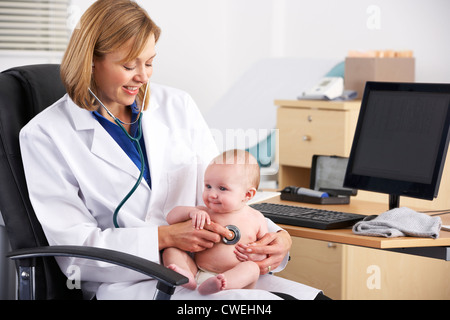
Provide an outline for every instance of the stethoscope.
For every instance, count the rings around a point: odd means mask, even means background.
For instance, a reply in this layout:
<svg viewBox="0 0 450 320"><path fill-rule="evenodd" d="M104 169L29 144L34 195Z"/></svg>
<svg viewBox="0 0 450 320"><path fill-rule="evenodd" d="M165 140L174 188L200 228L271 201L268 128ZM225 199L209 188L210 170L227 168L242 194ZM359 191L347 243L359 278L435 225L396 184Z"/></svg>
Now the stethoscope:
<svg viewBox="0 0 450 320"><path fill-rule="evenodd" d="M224 237L222 239L223 243L227 244L228 245L232 245L238 243L241 237L240 231L238 227L234 225L227 225L225 228L232 232L233 236L231 239L228 239Z"/></svg>
<svg viewBox="0 0 450 320"><path fill-rule="evenodd" d="M97 101L105 110L109 116L113 118L115 122L122 130L129 139L136 145L140 158L141 164L140 173L138 178L135 184L126 196L122 200L116 208L113 214L113 223L116 228L120 228L117 220L119 211L125 203L137 189L143 177L144 173L145 165L143 152L139 141L142 137L142 110L144 109L144 105L148 87L148 83L147 81L144 95L143 102L136 120L130 123L126 123L115 117L101 101L92 91L89 87L88 90ZM134 123L138 122L138 132L136 137L132 137L124 127L123 124L130 125L134 124Z"/></svg>
<svg viewBox="0 0 450 320"><path fill-rule="evenodd" d="M139 153L141 163L140 174L135 184L126 196L122 200L116 208L113 214L113 223L116 228L120 228L117 220L118 214L120 210L125 203L137 189L143 177L145 167L143 151L139 142L142 137L142 110L143 110L148 87L148 83L147 83L144 95L143 102L136 120L130 123L126 123L122 121L113 115L109 110L93 92L89 87L88 90L97 101L105 110L109 116L113 118L115 122L122 130L125 134L136 146ZM224 237L223 236L222 240L225 244L230 245L236 244L240 240L241 236L240 231L236 226L232 225L227 225L226 228L232 232L233 236L230 240ZM130 125L135 124L137 120L138 124L138 132L137 137L132 137L124 127L123 124Z"/></svg>

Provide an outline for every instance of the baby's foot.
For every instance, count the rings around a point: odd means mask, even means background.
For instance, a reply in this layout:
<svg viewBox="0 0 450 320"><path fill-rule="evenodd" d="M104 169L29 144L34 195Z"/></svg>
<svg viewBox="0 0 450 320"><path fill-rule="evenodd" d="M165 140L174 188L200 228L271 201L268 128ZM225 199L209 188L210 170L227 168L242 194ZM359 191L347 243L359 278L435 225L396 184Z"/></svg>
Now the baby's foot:
<svg viewBox="0 0 450 320"><path fill-rule="evenodd" d="M181 286L184 287L188 289L194 290L197 286L196 282L194 278L190 272L183 269L179 267L175 264L171 264L166 267L188 278L189 282Z"/></svg>
<svg viewBox="0 0 450 320"><path fill-rule="evenodd" d="M214 277L210 278L205 281L199 286L198 290L200 294L205 295L215 293L226 289L226 279L224 275L223 274L219 274Z"/></svg>

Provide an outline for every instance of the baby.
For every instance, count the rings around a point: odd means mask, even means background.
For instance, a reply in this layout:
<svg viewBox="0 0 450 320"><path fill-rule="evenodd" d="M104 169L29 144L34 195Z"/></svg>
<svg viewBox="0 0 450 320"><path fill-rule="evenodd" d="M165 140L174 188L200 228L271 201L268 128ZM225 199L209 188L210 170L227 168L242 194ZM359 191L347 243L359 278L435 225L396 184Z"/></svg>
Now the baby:
<svg viewBox="0 0 450 320"><path fill-rule="evenodd" d="M242 150L230 150L215 158L209 165L205 172L203 198L206 207L176 207L167 214L167 222L171 224L192 219L193 226L200 229L212 221L224 226L234 225L239 229L240 241L246 244L254 242L262 237L268 232L266 220L260 212L248 206L247 202L255 196L260 177L258 164L255 158L247 152ZM193 260L187 253L176 248L168 248L163 253L163 260L165 266L182 274L189 278L189 283L184 286L194 290L199 284L198 291L202 294L209 294L228 289L253 288L260 275L259 266L253 261L239 261L236 256L234 246L224 242L215 244L212 248L196 253ZM258 261L264 259L266 255L260 255L252 259Z"/></svg>

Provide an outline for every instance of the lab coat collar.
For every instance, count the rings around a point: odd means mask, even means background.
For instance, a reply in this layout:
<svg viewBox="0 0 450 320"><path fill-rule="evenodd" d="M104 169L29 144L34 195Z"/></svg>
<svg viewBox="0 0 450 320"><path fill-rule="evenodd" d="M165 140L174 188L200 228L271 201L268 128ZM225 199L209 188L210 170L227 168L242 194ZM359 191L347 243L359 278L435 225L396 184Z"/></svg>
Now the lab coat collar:
<svg viewBox="0 0 450 320"><path fill-rule="evenodd" d="M160 104L151 95L149 107L146 111L143 111L142 125L143 129L143 135L146 146L147 156L150 168L150 173L152 182L160 181L162 175L167 173L161 169L165 167L165 161L167 161L164 157L167 152L166 148L170 147L167 143L170 132L169 128L161 122L161 118L159 115ZM158 187L157 183L152 184L152 193L158 192Z"/></svg>
<svg viewBox="0 0 450 320"><path fill-rule="evenodd" d="M95 118L90 111L80 108L68 97L68 107L73 120L74 126L77 131L91 130L92 132L91 152L114 166L126 172L137 179L139 176L140 171L127 155ZM143 130L145 130L144 122L143 124Z"/></svg>
<svg viewBox="0 0 450 320"><path fill-rule="evenodd" d="M118 168L124 170L137 179L139 175L139 170L120 147L99 123L90 112L79 107L68 97L69 109L71 113L75 129L79 131L86 130L93 130L91 152ZM169 128L161 122L161 117L159 114L162 105L151 95L148 110L143 112L142 125L143 135L146 145L147 157L150 168L150 173L152 181L159 181L161 175L165 173L160 170L164 167L164 155L166 154L167 142L170 132ZM156 189L154 184L153 189Z"/></svg>

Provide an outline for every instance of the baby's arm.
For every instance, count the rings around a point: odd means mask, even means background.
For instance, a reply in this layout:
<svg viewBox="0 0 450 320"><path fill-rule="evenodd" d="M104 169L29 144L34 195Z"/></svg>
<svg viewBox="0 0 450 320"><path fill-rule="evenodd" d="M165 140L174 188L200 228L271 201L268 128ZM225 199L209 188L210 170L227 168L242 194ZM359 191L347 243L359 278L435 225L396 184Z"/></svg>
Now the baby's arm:
<svg viewBox="0 0 450 320"><path fill-rule="evenodd" d="M262 213L258 212L258 216L259 230L257 234L257 240L261 239L264 235L268 233L268 226L266 218L264 217Z"/></svg>
<svg viewBox="0 0 450 320"><path fill-rule="evenodd" d="M256 244L254 243L264 237L264 235L268 233L268 229L267 222L263 215L259 212L255 212L255 222L259 227L258 232L257 230L256 238L255 242L249 243L238 243L237 246L243 248L240 250L235 250L236 257L242 262L250 260L253 261L261 261L267 258L267 254L249 253L252 251L246 251L252 246ZM241 252L239 252L244 250L245 254Z"/></svg>
<svg viewBox="0 0 450 320"><path fill-rule="evenodd" d="M267 232L268 234L268 229L266 220L263 216L262 213L258 218L258 220L260 227L256 237L257 238L256 241L260 240ZM267 256L266 254L262 254L252 253L254 254L250 254L250 259L253 261L261 261L267 258Z"/></svg>
<svg viewBox="0 0 450 320"><path fill-rule="evenodd" d="M189 219L189 209L193 207L180 206L178 206L174 208L167 214L166 219L169 224L174 224L185 221Z"/></svg>
<svg viewBox="0 0 450 320"><path fill-rule="evenodd" d="M199 229L203 229L205 224L210 224L211 222L209 214L205 211L206 207L197 207L181 206L177 206L170 211L167 216L166 219L169 224L173 224L185 221L191 219L193 224L194 228Z"/></svg>

